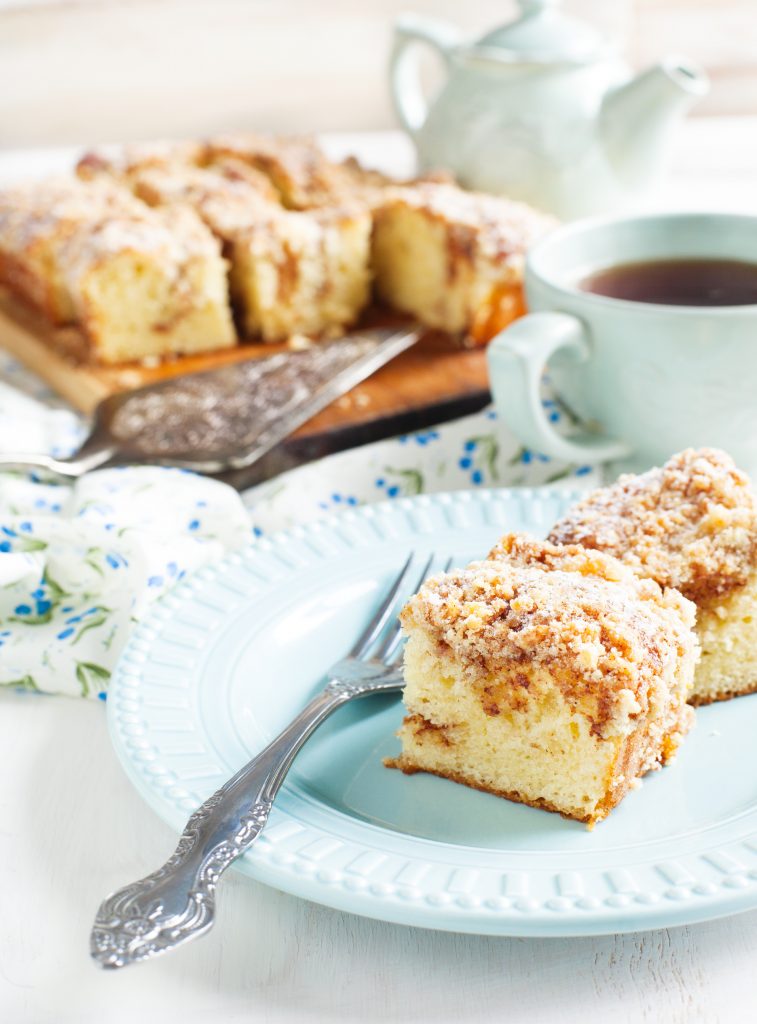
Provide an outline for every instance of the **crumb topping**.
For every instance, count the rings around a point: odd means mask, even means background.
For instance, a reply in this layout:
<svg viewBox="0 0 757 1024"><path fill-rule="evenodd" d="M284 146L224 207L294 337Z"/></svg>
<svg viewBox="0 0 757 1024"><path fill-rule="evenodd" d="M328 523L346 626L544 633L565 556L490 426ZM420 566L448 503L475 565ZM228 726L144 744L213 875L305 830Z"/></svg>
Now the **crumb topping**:
<svg viewBox="0 0 757 1024"><path fill-rule="evenodd" d="M470 670L472 681L493 674L529 681L528 670L546 668L567 701L586 710L600 732L611 719L628 718L629 705L641 714L659 697L660 679L670 679L680 658L692 659L697 643L692 631L696 607L674 590L663 590L652 580L642 579L611 557L575 546L564 548L516 535L503 538L488 560L429 579L404 608L400 618L406 631L416 627L430 634L440 646Z"/></svg>
<svg viewBox="0 0 757 1024"><path fill-rule="evenodd" d="M351 170L340 171L340 166L329 161L315 140L304 136L271 136L260 134L233 134L197 141L140 143L123 147L115 153L96 149L84 155L77 165L78 176L89 179L110 175L120 179L131 179L149 169L176 172L192 168L222 170L235 164L238 175L251 182L257 174L259 184L277 201L281 198L287 204L298 208L329 201L337 187L354 176Z"/></svg>
<svg viewBox="0 0 757 1024"><path fill-rule="evenodd" d="M397 185L418 182L453 182L451 176L445 172L428 173L417 179L400 183L380 171L362 166L354 156L338 162L330 160L314 138L306 136L274 136L263 134L239 133L219 136L202 141L191 140L132 144L117 149L96 149L86 153L77 163L77 174L86 181L108 176L131 184L149 170L178 174L193 169L217 173L228 179L235 178L253 186L269 200L295 210L307 210L355 204L370 208L380 204L389 190Z"/></svg>
<svg viewBox="0 0 757 1024"><path fill-rule="evenodd" d="M204 155L204 147L202 143L193 141L156 141L140 143L128 144L116 150L94 149L84 154L77 163L76 170L80 178L89 180L104 174L119 177L126 176L149 167L159 167L166 168L185 164L200 163Z"/></svg>
<svg viewBox="0 0 757 1024"><path fill-rule="evenodd" d="M580 545L560 545L540 540L526 534L510 533L502 537L487 555L487 560L507 560L517 565L539 567L546 571L556 569L615 582L625 582L636 588L637 581L630 570L612 555L597 551L591 551Z"/></svg>
<svg viewBox="0 0 757 1024"><path fill-rule="evenodd" d="M284 213L272 191L256 185L246 175L237 177L216 169L192 167L147 167L134 174L132 183L137 195L152 206L186 205L194 208L213 231L223 239L232 240L255 226L259 226Z"/></svg>
<svg viewBox="0 0 757 1024"><path fill-rule="evenodd" d="M664 587L675 587L697 604L716 599L746 584L757 563L757 504L748 479L723 451L704 448L683 450L660 467L639 475L622 475L615 485L594 491L567 513L552 529L548 539L558 544L577 544L614 555L639 574L651 578Z"/></svg>
<svg viewBox="0 0 757 1024"><path fill-rule="evenodd" d="M447 228L450 246L460 258L472 261L477 253L487 258L520 261L526 249L539 237L556 224L553 219L529 206L509 199L464 190L446 182L420 181L409 187L399 187L388 192L385 204L387 210L401 206L416 210L443 223Z"/></svg>
<svg viewBox="0 0 757 1024"><path fill-rule="evenodd" d="M125 251L145 252L174 269L194 256L215 257L219 255L218 245L201 221L190 210L164 211L153 210L124 189L106 179L86 182L70 177L0 191L0 249L20 253L42 244L58 255L67 278L73 280L104 257Z"/></svg>
<svg viewBox="0 0 757 1024"><path fill-rule="evenodd" d="M252 134L218 136L207 143L208 158L211 162L217 158L232 157L257 168L267 175L278 189L287 205L303 207L330 197L334 186L334 168L314 139L304 136L272 136Z"/></svg>
<svg viewBox="0 0 757 1024"><path fill-rule="evenodd" d="M349 222L367 218L368 214L359 206L345 206L303 211L289 210L280 205L269 181L256 170L229 160L225 164L208 167L147 167L132 176L132 184L138 196L152 206L186 205L194 209L213 232L225 242L245 241L260 235L284 236L317 245L323 231L333 226L339 229Z"/></svg>
<svg viewBox="0 0 757 1024"><path fill-rule="evenodd" d="M209 140L206 146L206 162L213 164L231 157L261 172L268 177L278 191L285 206L298 211L358 201L371 204L392 181L380 172L363 168L356 160L336 162L330 160L315 140L306 136L272 136L250 134L222 136Z"/></svg>
<svg viewBox="0 0 757 1024"><path fill-rule="evenodd" d="M243 227L259 206L271 204L279 210L277 195L267 179L251 169L243 167L239 170L232 161L222 167L204 168L189 166L165 167L145 167L133 172L131 183L136 195L152 206L180 202L201 207L213 202L228 210L229 223L234 223L234 218L241 218Z"/></svg>
<svg viewBox="0 0 757 1024"><path fill-rule="evenodd" d="M22 252L40 240L68 234L82 226L100 222L110 218L140 218L147 212L145 207L126 190L107 180L85 183L72 176L25 184L0 190L0 245L9 251Z"/></svg>

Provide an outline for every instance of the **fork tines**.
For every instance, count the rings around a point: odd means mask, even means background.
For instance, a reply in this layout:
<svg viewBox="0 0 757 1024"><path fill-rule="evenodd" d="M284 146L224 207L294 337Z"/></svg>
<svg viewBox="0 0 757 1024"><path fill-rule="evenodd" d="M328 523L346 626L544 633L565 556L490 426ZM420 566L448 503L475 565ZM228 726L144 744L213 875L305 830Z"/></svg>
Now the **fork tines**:
<svg viewBox="0 0 757 1024"><path fill-rule="evenodd" d="M405 601L419 589L428 576L437 571L448 571L454 561L450 556L442 566L433 551L419 571L413 568L415 553L411 552L378 609L350 653L351 657L364 659L368 657L388 665L400 660L397 655L401 642L401 632L398 614Z"/></svg>

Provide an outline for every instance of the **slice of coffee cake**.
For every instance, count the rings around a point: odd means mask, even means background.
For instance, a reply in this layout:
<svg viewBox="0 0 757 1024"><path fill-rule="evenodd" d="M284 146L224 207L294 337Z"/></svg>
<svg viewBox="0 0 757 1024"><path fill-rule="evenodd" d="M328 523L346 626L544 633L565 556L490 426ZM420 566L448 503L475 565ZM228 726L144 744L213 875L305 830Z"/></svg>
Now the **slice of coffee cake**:
<svg viewBox="0 0 757 1024"><path fill-rule="evenodd" d="M0 283L56 326L72 325L78 328L83 349L76 354L105 364L177 353L208 351L231 346L236 340L229 308L225 265L218 243L196 215L189 211L154 211L125 190L108 180L83 181L73 177L0 190Z"/></svg>
<svg viewBox="0 0 757 1024"><path fill-rule="evenodd" d="M130 183L138 196L153 206L185 205L194 209L223 244L230 267L230 290L244 335L259 337L273 343L300 334L318 337L337 335L356 320L369 299L370 277L369 265L371 222L369 211L361 206L291 212L271 200L270 193L249 177L250 169L227 158L226 162L207 167L147 167L130 175Z"/></svg>
<svg viewBox="0 0 757 1024"><path fill-rule="evenodd" d="M693 675L698 643L692 630L695 607L674 590L664 591L651 580L642 580L613 558L578 547L563 548L512 534L499 543L494 559L429 579L404 608L401 619L406 636L404 701L408 712L400 732L403 753L390 765L409 773L424 771L592 824L604 818L643 774L668 762L694 718L685 700Z"/></svg>
<svg viewBox="0 0 757 1024"><path fill-rule="evenodd" d="M69 324L74 316L71 296L64 280L63 269L58 255L60 244L67 239L111 217L141 217L143 208L129 193L108 181L94 183L89 189L72 178L63 177L43 182L22 185L0 190L0 282L17 297L36 309L54 324Z"/></svg>
<svg viewBox="0 0 757 1024"><path fill-rule="evenodd" d="M667 463L640 475L623 475L614 485L593 491L552 528L549 539L557 543L576 544L615 555L640 575L650 577L663 586L674 586L697 605L697 629L702 651L689 701L699 705L757 691L757 503L748 478L725 452L712 449L688 449L672 457Z"/></svg>
<svg viewBox="0 0 757 1024"><path fill-rule="evenodd" d="M427 182L389 191L383 204L375 210L373 259L377 294L388 305L417 317L424 325L454 333L466 333L479 342L487 341L525 311L522 287L524 257L527 247L555 223L528 206L502 198L467 192L451 184Z"/></svg>

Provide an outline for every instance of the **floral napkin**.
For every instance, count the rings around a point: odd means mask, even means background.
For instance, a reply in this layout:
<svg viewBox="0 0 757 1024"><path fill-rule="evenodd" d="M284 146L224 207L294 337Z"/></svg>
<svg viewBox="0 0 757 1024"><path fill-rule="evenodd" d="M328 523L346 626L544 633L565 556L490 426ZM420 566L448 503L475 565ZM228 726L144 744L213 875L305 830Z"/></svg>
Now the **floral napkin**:
<svg viewBox="0 0 757 1024"><path fill-rule="evenodd" d="M110 676L133 623L146 613L152 603L188 574L259 535L304 522L356 505L426 492L510 485L585 485L596 481L596 473L587 466L565 466L522 447L489 410L442 426L347 451L292 471L249 491L242 498L228 486L188 472L155 467L98 470L73 484L47 483L32 474L0 473L0 687L105 699ZM62 457L76 449L86 429L83 422L10 358L0 356L0 450L48 451ZM565 415L548 395L544 400L552 419L558 423Z"/></svg>

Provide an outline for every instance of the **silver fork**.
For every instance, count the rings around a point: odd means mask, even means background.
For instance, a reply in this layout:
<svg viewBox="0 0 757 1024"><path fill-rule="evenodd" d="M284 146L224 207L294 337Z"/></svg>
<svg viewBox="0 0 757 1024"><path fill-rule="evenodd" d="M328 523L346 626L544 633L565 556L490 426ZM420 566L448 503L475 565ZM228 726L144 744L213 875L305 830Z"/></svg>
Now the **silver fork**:
<svg viewBox="0 0 757 1024"><path fill-rule="evenodd" d="M97 913L90 939L90 955L104 968L118 968L162 954L208 931L215 920L215 889L222 873L257 839L267 822L274 800L298 751L319 725L338 708L354 698L402 689L400 625L396 617L401 594L405 597L423 583L436 559L432 554L419 574L413 573L411 554L350 654L329 669L326 686L271 743L239 771L191 815L172 857L156 871L106 897Z"/></svg>

